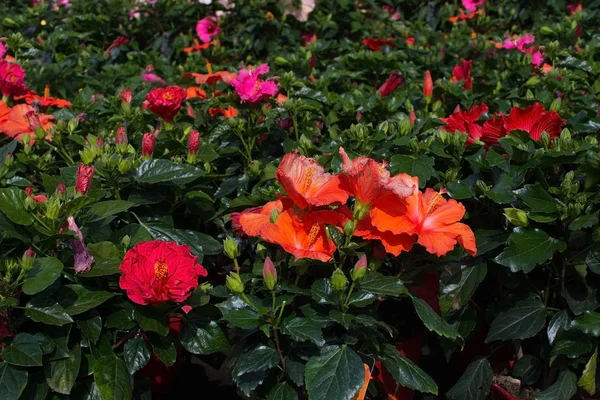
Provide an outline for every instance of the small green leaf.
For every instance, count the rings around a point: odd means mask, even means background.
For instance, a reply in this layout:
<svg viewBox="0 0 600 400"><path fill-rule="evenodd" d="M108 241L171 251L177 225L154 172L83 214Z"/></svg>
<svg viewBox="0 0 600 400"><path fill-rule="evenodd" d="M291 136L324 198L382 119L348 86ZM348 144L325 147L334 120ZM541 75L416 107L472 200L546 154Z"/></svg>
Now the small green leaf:
<svg viewBox="0 0 600 400"><path fill-rule="evenodd" d="M139 336L127 341L124 345L123 350L123 355L128 368L130 373L133 374L137 371L142 368L147 364L151 357L151 353L145 339Z"/></svg>
<svg viewBox="0 0 600 400"><path fill-rule="evenodd" d="M442 336L452 339L459 337L458 333L455 327L449 324L439 315L423 300L414 296L411 296L413 304L417 313L417 314L424 324L429 330L433 331Z"/></svg>
<svg viewBox="0 0 600 400"><path fill-rule="evenodd" d="M93 315L86 318L80 319L77 320L77 324L85 336L91 343L95 344L98 340L100 336L102 328L102 318L98 315Z"/></svg>
<svg viewBox="0 0 600 400"><path fill-rule="evenodd" d="M573 326L578 329L585 333L596 337L600 336L600 313L594 312L585 312L582 316L578 318L573 322Z"/></svg>
<svg viewBox="0 0 600 400"><path fill-rule="evenodd" d="M501 313L492 321L488 335L485 341L487 343L497 340L526 339L534 336L544 327L546 319L546 308L540 300L536 299L530 299L517 302L515 306L506 311Z"/></svg>
<svg viewBox="0 0 600 400"><path fill-rule="evenodd" d="M296 341L311 341L320 346L322 346L325 342L322 333L320 325L315 322L305 318L297 317L283 324L282 333L289 335Z"/></svg>
<svg viewBox="0 0 600 400"><path fill-rule="evenodd" d="M172 338L168 336L164 337L151 332L148 335L150 339L152 345L153 351L156 355L166 366L170 366L174 365L177 359L177 350L174 342Z"/></svg>
<svg viewBox="0 0 600 400"><path fill-rule="evenodd" d="M31 225L34 221L34 219L29 211L25 209L25 200L27 196L26 192L24 190L13 188L4 188L0 190L0 210L13 222L19 225Z"/></svg>
<svg viewBox="0 0 600 400"><path fill-rule="evenodd" d="M135 178L139 183L154 184L166 182L176 184L186 184L196 179L202 175L202 170L187 164L177 164L165 159L154 159L145 161L135 170Z"/></svg>
<svg viewBox="0 0 600 400"><path fill-rule="evenodd" d="M3 400L17 400L19 399L27 384L28 378L28 374L25 369L9 365L8 363L0 362L0 391Z"/></svg>
<svg viewBox="0 0 600 400"><path fill-rule="evenodd" d="M253 309L249 307L243 307L245 308L234 309L223 313L222 319L229 322L230 325L244 329L251 329L256 327L259 323L260 315Z"/></svg>
<svg viewBox="0 0 600 400"><path fill-rule="evenodd" d="M27 304L25 307L25 313L32 321L53 325L61 326L74 321L65 310L57 302L50 298L38 295L33 297Z"/></svg>
<svg viewBox="0 0 600 400"><path fill-rule="evenodd" d="M208 322L197 319L184 320L180 336L180 342L186 350L194 354L212 354L223 350L229 347L229 343L223 331L215 321Z"/></svg>
<svg viewBox="0 0 600 400"><path fill-rule="evenodd" d="M597 347L593 354L590 358L586 365L581 377L577 383L577 385L585 390L589 395L594 395L596 391L596 381L597 359L597 352L598 354Z"/></svg>
<svg viewBox="0 0 600 400"><path fill-rule="evenodd" d="M35 260L34 268L29 271L26 276L22 288L24 293L28 295L34 295L44 290L58 279L63 269L63 264L58 259L51 257L44 257Z"/></svg>
<svg viewBox="0 0 600 400"><path fill-rule="evenodd" d="M493 260L497 263L510 268L512 272L522 271L528 273L532 271L536 265L541 264L551 258L554 251L563 251L567 248L565 243L551 237L544 231L537 229L529 230L531 229L515 228L513 232L508 238L509 246Z"/></svg>
<svg viewBox="0 0 600 400"><path fill-rule="evenodd" d="M10 364L18 366L29 367L42 366L42 351L39 344L36 342L14 342L9 346L4 348L2 352L2 357L4 361Z"/></svg>
<svg viewBox="0 0 600 400"><path fill-rule="evenodd" d="M62 394L70 394L80 369L81 361L81 349L78 344L69 350L68 357L50 361L44 364L44 371L46 378L46 380L51 389Z"/></svg>
<svg viewBox="0 0 600 400"><path fill-rule="evenodd" d="M118 294L110 292L95 290L90 290L81 285L75 284L62 286L55 296L58 302L70 316L77 315L97 307Z"/></svg>
<svg viewBox="0 0 600 400"><path fill-rule="evenodd" d="M484 358L480 358L469 365L457 383L447 392L446 397L450 400L485 400L489 393L493 377L492 369L488 360Z"/></svg>
<svg viewBox="0 0 600 400"><path fill-rule="evenodd" d="M525 186L521 189L515 190L514 192L533 212L546 213L552 213L558 211L556 200L544 189L538 184L530 184Z"/></svg>
<svg viewBox="0 0 600 400"><path fill-rule="evenodd" d="M552 345L557 336L560 332L568 329L570 323L570 319L568 313L564 310L555 314L552 318L548 325L547 332L548 339L550 344Z"/></svg>
<svg viewBox="0 0 600 400"><path fill-rule="evenodd" d="M563 371L560 375L556 382L551 386L547 389L535 396L535 400L568 400L572 398L575 394L577 392L577 388L576 384L577 380L576 376L573 372L567 371Z"/></svg>
<svg viewBox="0 0 600 400"><path fill-rule="evenodd" d="M166 317L158 311L156 311L149 307L136 307L134 315L135 319L140 325L144 329L148 331L156 332L162 336L166 336L169 332L169 327L166 321Z"/></svg>
<svg viewBox="0 0 600 400"><path fill-rule="evenodd" d="M341 346L329 346L321 349L321 355L311 357L306 364L305 373L306 389L311 400L349 400L359 391L364 382L364 369L362 360L354 351L345 345Z"/></svg>
<svg viewBox="0 0 600 400"><path fill-rule="evenodd" d="M173 241L179 244L186 244L192 249L192 253L202 258L205 255L214 255L219 254L222 250L222 244L210 236L202 233L190 230L176 229L162 222L143 223L142 225L155 240Z"/></svg>
<svg viewBox="0 0 600 400"><path fill-rule="evenodd" d="M103 356L96 361L94 373L94 379L103 400L128 400L132 399L133 385L132 377L125 362L114 356Z"/></svg>
<svg viewBox="0 0 600 400"><path fill-rule="evenodd" d="M573 231L582 230L580 229L589 228L597 224L599 220L598 216L600 212L597 211L593 213L580 216L574 219L569 225L569 229Z"/></svg>
<svg viewBox="0 0 600 400"><path fill-rule="evenodd" d="M468 303L478 287L484 279L487 273L487 263L478 263L473 266L459 265L447 267L440 279L440 287L439 302L442 315L446 315L452 310L459 310Z"/></svg>
<svg viewBox="0 0 600 400"><path fill-rule="evenodd" d="M94 203L87 211L87 221L92 222L97 221L110 216L115 215L127 210L136 204L128 201L120 200L110 200Z"/></svg>
<svg viewBox="0 0 600 400"><path fill-rule="evenodd" d="M248 373L269 370L279 364L280 360L279 354L276 349L264 345L260 345L241 355L238 359L233 370L233 375L238 377Z"/></svg>
<svg viewBox="0 0 600 400"><path fill-rule="evenodd" d="M297 393L292 386L285 382L282 382L273 387L267 396L267 400L297 400L298 398Z"/></svg>
<svg viewBox="0 0 600 400"><path fill-rule="evenodd" d="M438 388L434 380L414 363L409 359L401 355L395 347L386 343L382 348L381 360L385 368L392 376L397 383L402 386L425 393L438 394Z"/></svg>
<svg viewBox="0 0 600 400"><path fill-rule="evenodd" d="M364 278L360 282L360 288L365 291L372 293L381 295L398 296L409 293L403 282L395 277L391 276L385 276L380 273L374 271L366 274Z"/></svg>
<svg viewBox="0 0 600 400"><path fill-rule="evenodd" d="M520 378L524 385L533 385L537 382L540 377L542 373L542 364L538 358L530 355L525 355L514 364L512 375L515 377Z"/></svg>
<svg viewBox="0 0 600 400"><path fill-rule="evenodd" d="M312 298L320 304L337 304L338 300L335 295L331 287L330 279L319 279L314 282L311 287L311 292Z"/></svg>
<svg viewBox="0 0 600 400"><path fill-rule="evenodd" d="M428 180L435 175L435 168L434 170L435 159L425 155L420 155L417 157L406 155L395 155L391 157L390 164L390 169L394 174L399 173L405 173L412 176L417 176L419 179L419 185L422 189Z"/></svg>

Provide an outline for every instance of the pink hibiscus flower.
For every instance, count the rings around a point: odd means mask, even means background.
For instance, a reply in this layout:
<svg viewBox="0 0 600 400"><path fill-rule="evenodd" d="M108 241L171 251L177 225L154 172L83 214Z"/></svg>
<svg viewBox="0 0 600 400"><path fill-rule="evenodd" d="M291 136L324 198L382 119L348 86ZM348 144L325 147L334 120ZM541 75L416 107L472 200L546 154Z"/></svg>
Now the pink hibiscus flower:
<svg viewBox="0 0 600 400"><path fill-rule="evenodd" d="M259 77L269 72L269 67L267 64L263 64L253 69L244 69L240 71L235 79L231 81L231 84L235 89L241 99L250 103L256 103L276 94L278 90L277 84L271 80L263 81Z"/></svg>
<svg viewBox="0 0 600 400"><path fill-rule="evenodd" d="M212 37L219 35L220 29L216 22L216 18L212 16L208 16L197 22L196 28L196 32L198 36L203 43L207 43L212 41Z"/></svg>
<svg viewBox="0 0 600 400"><path fill-rule="evenodd" d="M486 0L462 0L462 4L465 9L470 13L474 13L477 9L477 7L484 4Z"/></svg>

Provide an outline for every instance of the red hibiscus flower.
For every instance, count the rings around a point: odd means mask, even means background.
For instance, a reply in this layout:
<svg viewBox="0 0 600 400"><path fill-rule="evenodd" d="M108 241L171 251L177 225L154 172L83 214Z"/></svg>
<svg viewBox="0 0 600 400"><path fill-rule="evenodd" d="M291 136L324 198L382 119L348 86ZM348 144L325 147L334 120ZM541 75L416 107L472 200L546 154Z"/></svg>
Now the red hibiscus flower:
<svg viewBox="0 0 600 400"><path fill-rule="evenodd" d="M183 102L186 98L187 94L186 90L177 86L169 86L171 87L152 89L147 95L143 105L144 108L148 109L167 122L171 122L178 112Z"/></svg>
<svg viewBox="0 0 600 400"><path fill-rule="evenodd" d="M397 72L392 72L382 86L378 89L378 93L383 97L389 96L397 87L403 84L404 80L401 75Z"/></svg>
<svg viewBox="0 0 600 400"><path fill-rule="evenodd" d="M27 75L21 66L15 63L8 61L5 59L0 59L0 90L4 96L21 96L30 92L30 89L26 87L24 80Z"/></svg>
<svg viewBox="0 0 600 400"><path fill-rule="evenodd" d="M514 130L521 130L529 133L530 137L535 140L539 141L543 132L546 131L549 135L551 139L558 137L565 122L556 111L548 111L540 103L536 103L526 108L521 108L515 107L511 109L510 114L504 119L504 127L508 133Z"/></svg>
<svg viewBox="0 0 600 400"><path fill-rule="evenodd" d="M185 301L198 286L198 278L207 276L207 271L197 261L197 257L192 255L188 246L169 242L155 240L139 243L127 252L120 267L122 273L119 283L121 289L125 290L129 298L134 302L141 305L162 303L170 301L179 302Z"/></svg>
<svg viewBox="0 0 600 400"><path fill-rule="evenodd" d="M325 206L334 203L339 203L344 204L348 198L348 193L341 187L342 183L339 177L325 172L323 167L319 165L317 161L295 153L289 153L284 156L277 170L276 175L277 179L292 199L299 207L304 208L311 206Z"/></svg>
<svg viewBox="0 0 600 400"><path fill-rule="evenodd" d="M129 43L129 39L125 36L118 36L105 51L105 55L110 55L110 51L114 48L124 45L128 44Z"/></svg>
<svg viewBox="0 0 600 400"><path fill-rule="evenodd" d="M372 50L377 52L381 52L381 47L384 46L390 46L390 47L394 45L394 43L392 39L386 39L388 40L373 38L367 38L362 41L363 44L367 46Z"/></svg>
<svg viewBox="0 0 600 400"><path fill-rule="evenodd" d="M472 60L462 60L460 64L455 66L452 72L451 82L456 83L464 80L463 87L468 90L471 89L472 85L471 72L472 64Z"/></svg>

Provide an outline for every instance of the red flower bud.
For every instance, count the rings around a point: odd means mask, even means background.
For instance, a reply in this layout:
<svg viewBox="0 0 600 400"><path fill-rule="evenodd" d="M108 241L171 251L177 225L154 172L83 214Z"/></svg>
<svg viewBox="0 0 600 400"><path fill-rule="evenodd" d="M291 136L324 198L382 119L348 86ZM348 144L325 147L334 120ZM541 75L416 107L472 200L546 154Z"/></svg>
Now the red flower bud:
<svg viewBox="0 0 600 400"><path fill-rule="evenodd" d="M118 129L116 135L115 141L117 145L127 145L128 143L127 131L125 126L121 125Z"/></svg>
<svg viewBox="0 0 600 400"><path fill-rule="evenodd" d="M87 166L83 164L80 164L77 171L76 177L75 192L84 195L87 193L91 185L94 174L94 166Z"/></svg>
<svg viewBox="0 0 600 400"><path fill-rule="evenodd" d="M425 73L425 75L423 83L423 93L424 97L429 98L427 99L431 98L433 91L433 83L430 71L428 69Z"/></svg>
<svg viewBox="0 0 600 400"><path fill-rule="evenodd" d="M101 137L97 137L96 141L96 145L99 147L102 147L103 145L103 138Z"/></svg>
<svg viewBox="0 0 600 400"><path fill-rule="evenodd" d="M403 79L401 75L397 72L393 72L387 79L384 83L378 90L379 94L383 97L389 96L395 89L403 83Z"/></svg>
<svg viewBox="0 0 600 400"><path fill-rule="evenodd" d="M132 100L132 89L125 89L121 92L120 96L123 103L130 104Z"/></svg>
<svg viewBox="0 0 600 400"><path fill-rule="evenodd" d="M161 118L168 122L171 122L178 112L183 102L186 98L187 94L186 90L177 86L172 86L165 88L159 88L151 90L146 97L143 107L148 109Z"/></svg>
<svg viewBox="0 0 600 400"><path fill-rule="evenodd" d="M200 133L196 130L192 130L190 133L188 140L188 154L192 154L194 155L198 153L200 142Z"/></svg>
<svg viewBox="0 0 600 400"><path fill-rule="evenodd" d="M35 259L36 255L35 251L30 247L25 251L24 256L24 257L32 259Z"/></svg>
<svg viewBox="0 0 600 400"><path fill-rule="evenodd" d="M409 119L411 126L413 126L416 120L416 115L414 111L414 110L411 109L409 113Z"/></svg>
<svg viewBox="0 0 600 400"><path fill-rule="evenodd" d="M272 290L275 288L277 281L277 273L274 265L272 261L269 257L266 257L263 269L263 273L264 283L268 290Z"/></svg>
<svg viewBox="0 0 600 400"><path fill-rule="evenodd" d="M56 188L56 193L61 196L64 196L66 193L67 188L65 184L61 182L59 182Z"/></svg>
<svg viewBox="0 0 600 400"><path fill-rule="evenodd" d="M150 133L146 133L143 135L142 144L142 155L145 157L151 157L154 150L155 144L155 137L153 133L149 132Z"/></svg>
<svg viewBox="0 0 600 400"><path fill-rule="evenodd" d="M351 273L351 278L352 276L353 281L358 281L362 279L365 275L366 273L367 264L368 266L366 254L363 254L359 259L355 265Z"/></svg>

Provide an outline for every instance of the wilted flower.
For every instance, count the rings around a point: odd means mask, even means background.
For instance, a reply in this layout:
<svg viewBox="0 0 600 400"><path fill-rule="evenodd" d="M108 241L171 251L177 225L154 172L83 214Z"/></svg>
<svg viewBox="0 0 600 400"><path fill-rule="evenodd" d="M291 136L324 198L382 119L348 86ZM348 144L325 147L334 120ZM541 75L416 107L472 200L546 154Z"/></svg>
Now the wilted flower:
<svg viewBox="0 0 600 400"><path fill-rule="evenodd" d="M310 13L314 10L315 6L315 0L299 0L300 8L296 7L292 0L282 0L287 7L283 14L288 15L293 15L298 21L302 22L306 22Z"/></svg>
<svg viewBox="0 0 600 400"><path fill-rule="evenodd" d="M71 239L70 242L71 246L74 256L74 267L75 273L85 273L89 272L94 261L94 259L85 245L83 236L80 230L76 224L73 217L69 216L67 219L68 229L76 233L78 237L77 239Z"/></svg>

